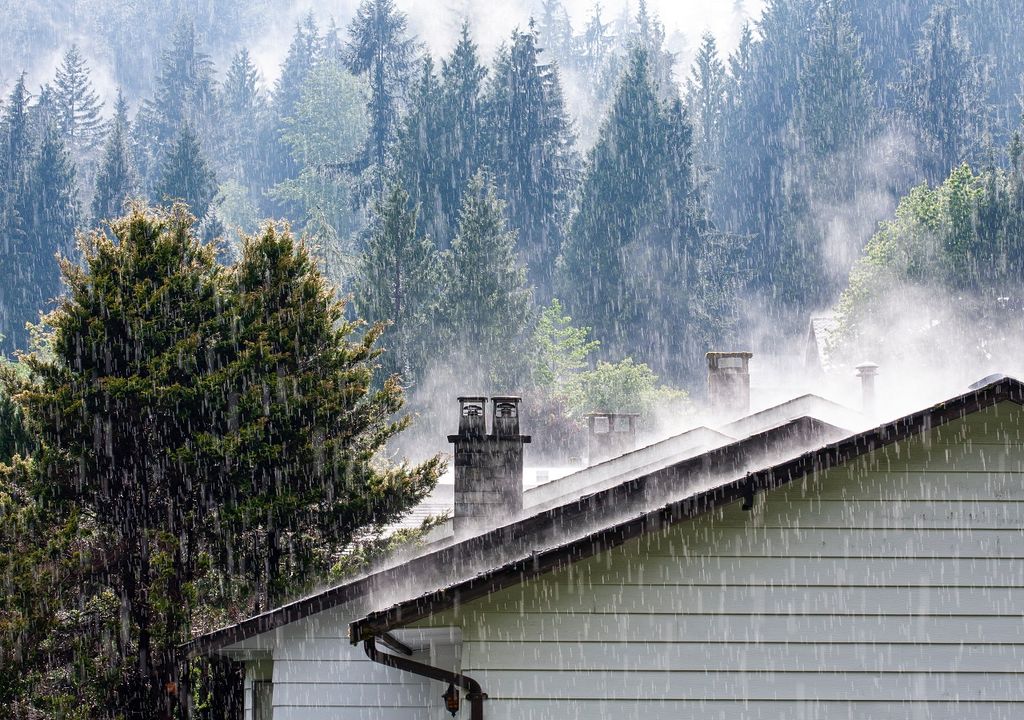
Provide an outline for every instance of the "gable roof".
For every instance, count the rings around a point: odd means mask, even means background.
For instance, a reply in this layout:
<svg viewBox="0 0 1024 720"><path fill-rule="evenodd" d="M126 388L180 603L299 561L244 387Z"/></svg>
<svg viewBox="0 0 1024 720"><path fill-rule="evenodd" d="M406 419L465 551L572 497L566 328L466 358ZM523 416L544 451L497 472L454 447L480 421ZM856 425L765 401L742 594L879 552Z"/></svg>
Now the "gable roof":
<svg viewBox="0 0 1024 720"><path fill-rule="evenodd" d="M209 653L353 600L379 597L407 598L350 623L350 638L353 643L607 550L645 533L701 515L717 507L828 468L1007 400L1024 405L1024 385L1013 378L1004 378L940 404L856 435L813 418L803 417L650 472L642 472L622 482L425 554L350 582L330 588L193 640L184 647L189 654ZM573 533L572 528L590 528Z"/></svg>

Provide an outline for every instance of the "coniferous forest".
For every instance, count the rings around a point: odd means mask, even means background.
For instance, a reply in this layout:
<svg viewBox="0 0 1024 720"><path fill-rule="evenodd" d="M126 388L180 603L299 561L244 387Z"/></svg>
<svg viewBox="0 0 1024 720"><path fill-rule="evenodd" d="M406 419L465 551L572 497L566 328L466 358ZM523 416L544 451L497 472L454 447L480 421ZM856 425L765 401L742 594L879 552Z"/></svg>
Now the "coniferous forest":
<svg viewBox="0 0 1024 720"><path fill-rule="evenodd" d="M734 30L727 38L670 22L645 0L579 12L557 0L522 0L522 17L495 32L479 3L324 2L301 12L284 0L148 3L70 0L57 9L44 2L4 3L0 24L0 352L0 718L235 717L233 708L210 702L212 688L233 687L232 668L209 661L181 662L174 650L194 634L272 606L324 580L353 572L395 542L375 534L428 494L444 469L438 444L452 397L463 392L516 392L526 396L538 456L578 455L582 416L593 409L640 413L645 423L702 395L705 351L724 348L796 356L810 317L830 312L837 328L830 350L839 365L870 358L918 368L941 362L952 345L967 363L1019 362L1024 341L1024 38L1020 0L768 0L714 4ZM416 34L419 13L443 15L444 41Z"/></svg>

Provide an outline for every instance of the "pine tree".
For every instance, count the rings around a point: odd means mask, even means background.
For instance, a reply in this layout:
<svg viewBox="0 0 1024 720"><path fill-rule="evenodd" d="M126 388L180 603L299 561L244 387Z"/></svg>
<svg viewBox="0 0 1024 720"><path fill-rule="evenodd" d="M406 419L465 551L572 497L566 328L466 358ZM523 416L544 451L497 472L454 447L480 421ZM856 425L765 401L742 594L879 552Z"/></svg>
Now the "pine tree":
<svg viewBox="0 0 1024 720"><path fill-rule="evenodd" d="M314 15L310 12L301 23L297 24L287 55L281 67L281 73L275 85L273 98L275 115L280 119L292 116L301 95L301 88L307 77L322 57L323 43Z"/></svg>
<svg viewBox="0 0 1024 720"><path fill-rule="evenodd" d="M28 172L24 189L19 200L18 214L22 223L23 232L18 245L6 260L22 276L17 284L16 301L7 305L15 308L21 323L37 321L40 313L46 311L60 290L57 254L68 255L73 247L79 213L75 169L58 127L52 127L44 133L37 154ZM12 339L23 348L27 345L27 335L23 327L12 333Z"/></svg>
<svg viewBox="0 0 1024 720"><path fill-rule="evenodd" d="M481 375L477 380L486 384L498 377L509 383L518 371L516 353L510 352L526 331L531 319L531 293L526 283L526 273L516 256L516 233L506 224L504 203L498 198L495 182L481 170L471 180L464 194L458 230L443 264L446 287L440 305L443 320L452 337L450 341L457 357L470 362Z"/></svg>
<svg viewBox="0 0 1024 720"><path fill-rule="evenodd" d="M724 65L719 57L715 37L710 33L705 32L687 83L687 103L693 118L701 173L710 193L716 179L717 167L721 160L727 77Z"/></svg>
<svg viewBox="0 0 1024 720"><path fill-rule="evenodd" d="M209 168L202 154L202 150L196 135L186 123L181 127L174 145L166 155L163 165L160 178L155 190L155 200L165 203L178 200L184 201L195 216L200 219L205 215L216 193L217 188L215 175Z"/></svg>
<svg viewBox="0 0 1024 720"><path fill-rule="evenodd" d="M127 200L138 191L138 183L133 164L130 148L130 127L127 104L120 90L118 90L114 117L109 128L97 177L91 206L92 222L96 224L121 215Z"/></svg>
<svg viewBox="0 0 1024 720"><path fill-rule="evenodd" d="M355 298L357 314L372 323L390 323L382 335L381 344L386 350L381 360L385 375L400 373L407 384L416 380L438 347L434 341L437 297L441 282L437 254L433 241L418 232L416 206L410 207L410 196L397 185L390 192L385 201L377 204L365 248L361 256Z"/></svg>
<svg viewBox="0 0 1024 720"><path fill-rule="evenodd" d="M155 97L145 102L136 121L136 129L143 142L139 144L144 148L143 165L139 168L148 187L155 183L164 164L164 157L177 143L182 127L186 124L198 130L210 130L210 136L214 135L216 100L212 64L209 57L198 49L194 25L183 20L175 29L168 49L162 54L156 84Z"/></svg>
<svg viewBox="0 0 1024 720"><path fill-rule="evenodd" d="M932 183L939 183L948 175L951 169L966 159L985 129L979 126L987 113L978 110L983 104L979 81L969 49L956 30L952 11L945 7L937 7L927 22L912 65L907 69L901 88L904 108L922 137L925 177Z"/></svg>
<svg viewBox="0 0 1024 720"><path fill-rule="evenodd" d="M4 260L0 265L0 345L6 353L19 346L24 347L24 322L32 318L25 316L25 294L31 291L31 279L22 264L27 261L26 254L27 243L25 223L21 213L28 180L32 148L30 135L28 105L29 99L24 72L19 78L9 96L0 121L0 171L2 179L0 187L0 247Z"/></svg>
<svg viewBox="0 0 1024 720"><path fill-rule="evenodd" d="M552 288L552 270L561 245L561 226L567 207L569 190L577 164L571 123L565 111L557 68L540 62L536 33L532 29L527 32L514 31L510 45L499 50L492 78L486 94L487 154L488 166L494 169L502 197L506 199L509 224L518 232L520 256L526 263L531 279L545 296Z"/></svg>
<svg viewBox="0 0 1024 720"><path fill-rule="evenodd" d="M787 230L774 249L773 279L779 289L779 299L796 307L814 306L829 299L836 284L845 282L849 268L861 246L830 238L828 225L818 218L824 212L832 220L851 222L846 216L860 191L885 192L885 188L869 187L862 166L862 155L876 130L874 92L864 67L861 44L843 0L830 0L820 5L813 25L811 46L801 59L803 69L798 86L796 106L792 117L786 164L789 189L786 208Z"/></svg>
<svg viewBox="0 0 1024 720"><path fill-rule="evenodd" d="M190 698L189 673L179 663L202 583L235 597L258 593L257 609L279 601L324 575L360 529L393 522L431 490L441 469L437 458L415 466L392 466L380 456L384 446L409 420L398 417L403 393L395 380L373 390L376 328L359 337L307 250L285 231L270 227L245 243L240 260L229 270L218 267L213 247L201 243L182 207L158 215L139 208L83 240L81 265L65 263L66 296L53 314L46 352L34 354L25 361L32 375L16 397L40 446L31 473L56 509L81 511L96 525L95 567L89 586L114 599L119 620L104 646L101 671L117 673L117 691L102 710L123 717L177 717L176 698ZM93 563L76 563L80 572L93 572Z"/></svg>
<svg viewBox="0 0 1024 720"><path fill-rule="evenodd" d="M54 86L56 110L58 114L60 129L69 148L77 158L97 147L102 139L104 122L101 116L102 103L92 86L86 61L79 51L77 46L73 44L65 54L61 65L57 70Z"/></svg>
<svg viewBox="0 0 1024 720"><path fill-rule="evenodd" d="M370 119L370 131L360 164L369 174L369 187L375 197L382 197L389 168L388 155L397 133L397 121L404 104L403 88L408 84L415 48L414 40L408 36L406 15L397 9L393 0L362 0L349 27L350 41L346 54L348 69L357 76L365 75L370 88L370 97L367 108Z"/></svg>
<svg viewBox="0 0 1024 720"><path fill-rule="evenodd" d="M588 160L576 212L570 221L563 259L562 285L568 306L581 321L592 326L610 356L633 356L653 365L657 372L675 380L688 379L699 359L697 341L721 329L709 325L698 284L699 268L708 275L706 283L712 286L730 275L735 266L725 263L719 268L702 262L712 234L703 216L702 201L693 177L692 129L680 100L668 105L660 103L645 51L635 50Z"/></svg>
<svg viewBox="0 0 1024 720"><path fill-rule="evenodd" d="M438 139L442 169L441 209L442 219L436 220L437 230L434 238L439 242L447 244L457 225L458 214L462 204L462 193L471 179L485 163L482 135L484 123L482 101L483 84L488 71L480 62L478 49L470 35L468 23L463 22L459 41L449 57L444 60L441 73L442 135Z"/></svg>
<svg viewBox="0 0 1024 720"><path fill-rule="evenodd" d="M445 191L444 162L446 158L442 142L444 117L441 102L441 93L432 60L429 55L423 59L421 74L412 92L409 114L403 119L397 142L396 153L397 172L413 206L419 208L427 234L436 237L446 237L446 229L442 196Z"/></svg>
<svg viewBox="0 0 1024 720"><path fill-rule="evenodd" d="M236 178L251 178L259 173L260 155L258 128L263 121L264 99L259 83L259 73L252 61L248 49L242 48L234 56L221 89L221 101L223 109L223 119L225 164Z"/></svg>

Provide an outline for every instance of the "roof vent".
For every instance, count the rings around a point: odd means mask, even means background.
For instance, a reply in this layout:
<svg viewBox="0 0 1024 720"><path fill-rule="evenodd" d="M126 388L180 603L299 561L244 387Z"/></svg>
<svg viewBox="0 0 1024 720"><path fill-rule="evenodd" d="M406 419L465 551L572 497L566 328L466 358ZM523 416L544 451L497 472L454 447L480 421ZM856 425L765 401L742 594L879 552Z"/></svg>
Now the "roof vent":
<svg viewBox="0 0 1024 720"><path fill-rule="evenodd" d="M874 415L875 411L875 377L877 376L879 366L872 362L866 361L856 366L857 376L861 379L862 393L862 412L866 415Z"/></svg>

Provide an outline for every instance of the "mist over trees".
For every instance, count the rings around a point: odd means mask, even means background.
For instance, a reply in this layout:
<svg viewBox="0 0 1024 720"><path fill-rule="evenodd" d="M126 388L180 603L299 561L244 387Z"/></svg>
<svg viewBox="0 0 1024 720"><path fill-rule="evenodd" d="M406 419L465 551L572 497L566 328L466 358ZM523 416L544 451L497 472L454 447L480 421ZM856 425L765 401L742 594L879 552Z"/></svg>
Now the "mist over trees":
<svg viewBox="0 0 1024 720"><path fill-rule="evenodd" d="M393 520L428 491L441 469L436 459L398 467L380 460L409 438L402 402L436 434L435 402L459 391L522 392L543 458L571 450L585 412L634 411L652 425L660 408L679 414L703 381L705 350L746 347L773 352L823 309L838 312L837 355L931 353L954 336L980 357L1019 342L1024 238L1024 47L1019 0L768 0L750 21L737 1L735 45L693 26L682 42L644 0L619 13L595 5L581 22L560 0L540 0L492 53L470 20L451 12L452 44L434 53L401 2L361 0L347 16L309 13L279 34L285 0L149 3L69 0L59 22L42 2L32 0L5 8L0 137L0 634L0 707L53 717L115 716L173 703L159 689L218 668L177 666L172 650L192 633L292 596L344 564L340 550L362 530ZM261 32L274 40L279 67L268 67ZM926 318L908 324L899 306L918 308Z"/></svg>

